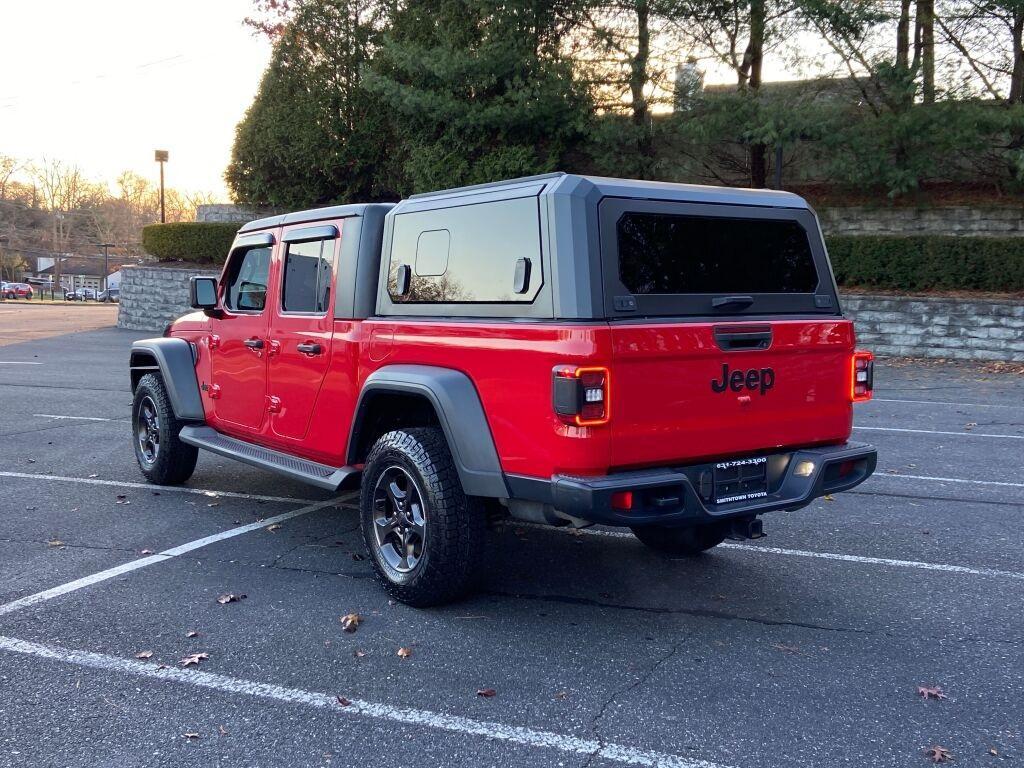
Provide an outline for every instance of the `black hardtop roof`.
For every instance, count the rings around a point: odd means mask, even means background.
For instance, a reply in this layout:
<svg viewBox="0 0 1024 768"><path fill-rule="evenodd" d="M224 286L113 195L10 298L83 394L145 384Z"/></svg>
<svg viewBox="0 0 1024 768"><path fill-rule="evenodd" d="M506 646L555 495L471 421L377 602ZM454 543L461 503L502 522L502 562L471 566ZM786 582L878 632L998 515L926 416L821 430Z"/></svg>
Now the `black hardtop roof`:
<svg viewBox="0 0 1024 768"><path fill-rule="evenodd" d="M685 184L654 181L624 179L555 172L411 195L404 200L415 202L481 194L515 186L542 186L542 194L582 196L596 192L598 197L611 197L668 200L688 202L798 209L809 209L807 202L799 196L785 191ZM317 221L325 219L364 215L367 208L375 205L393 207L393 203L378 204L348 204L299 211L262 218L244 224L238 232L243 233L286 225Z"/></svg>

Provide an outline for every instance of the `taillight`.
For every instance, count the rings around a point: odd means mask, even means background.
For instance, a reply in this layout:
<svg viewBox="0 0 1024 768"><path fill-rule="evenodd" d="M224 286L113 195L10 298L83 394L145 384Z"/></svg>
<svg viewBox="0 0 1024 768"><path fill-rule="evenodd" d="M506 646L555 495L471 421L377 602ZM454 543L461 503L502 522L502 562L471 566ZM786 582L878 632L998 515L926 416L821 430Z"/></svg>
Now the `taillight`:
<svg viewBox="0 0 1024 768"><path fill-rule="evenodd" d="M851 363L851 401L856 402L871 400L873 391L873 353L865 351L855 351Z"/></svg>
<svg viewBox="0 0 1024 768"><path fill-rule="evenodd" d="M553 407L556 414L565 422L579 426L594 426L607 423L610 416L610 376L607 368L595 367L557 366L553 372Z"/></svg>

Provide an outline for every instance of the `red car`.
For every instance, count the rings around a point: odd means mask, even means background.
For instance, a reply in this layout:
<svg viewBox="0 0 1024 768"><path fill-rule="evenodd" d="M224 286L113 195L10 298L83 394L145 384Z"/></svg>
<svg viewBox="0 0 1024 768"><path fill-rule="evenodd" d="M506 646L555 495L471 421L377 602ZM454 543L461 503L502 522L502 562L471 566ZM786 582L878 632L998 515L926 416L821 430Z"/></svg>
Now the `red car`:
<svg viewBox="0 0 1024 768"><path fill-rule="evenodd" d="M130 357L135 452L143 474L154 483L180 483L190 478L201 448L332 490L361 487L362 533L378 576L391 595L413 605L438 604L463 594L484 561L484 524L498 516L562 526L627 526L648 547L675 555L695 555L731 537L758 538L764 512L804 508L816 497L853 488L875 470L876 449L850 440L854 402L871 398L874 369L870 353L855 351L853 322L843 316L817 219L804 200L791 194L554 174L410 197L396 205L346 205L260 219L241 228L220 278L192 279L192 313L169 325L163 337L135 342Z"/></svg>
<svg viewBox="0 0 1024 768"><path fill-rule="evenodd" d="M33 298L34 293L32 288L29 284L23 283L8 283L4 282L1 290L5 299L21 299L19 298L29 299Z"/></svg>

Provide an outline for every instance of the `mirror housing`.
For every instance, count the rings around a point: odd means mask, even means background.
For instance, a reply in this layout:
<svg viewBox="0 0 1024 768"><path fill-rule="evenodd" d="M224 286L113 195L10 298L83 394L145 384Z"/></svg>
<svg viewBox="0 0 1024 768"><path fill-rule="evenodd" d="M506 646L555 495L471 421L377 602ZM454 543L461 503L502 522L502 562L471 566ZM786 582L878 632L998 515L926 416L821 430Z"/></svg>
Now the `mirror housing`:
<svg viewBox="0 0 1024 768"><path fill-rule="evenodd" d="M189 291L190 303L191 307L195 309L208 310L213 310L217 308L218 302L218 287L217 278L196 276L190 279Z"/></svg>

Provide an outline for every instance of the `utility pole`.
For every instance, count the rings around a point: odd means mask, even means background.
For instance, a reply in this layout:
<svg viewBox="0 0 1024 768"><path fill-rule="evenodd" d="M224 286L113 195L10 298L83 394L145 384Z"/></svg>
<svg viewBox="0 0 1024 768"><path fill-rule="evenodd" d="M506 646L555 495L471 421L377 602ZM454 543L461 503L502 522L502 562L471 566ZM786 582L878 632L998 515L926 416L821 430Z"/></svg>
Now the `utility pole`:
<svg viewBox="0 0 1024 768"><path fill-rule="evenodd" d="M108 279L109 272L108 261L109 256L108 249L115 246L117 244L109 243L101 243L97 245L103 249L104 265L103 271L102 290L108 293L107 299L109 300Z"/></svg>
<svg viewBox="0 0 1024 768"><path fill-rule="evenodd" d="M169 160L169 152L166 150L155 150L155 161L159 163L160 169L160 223L166 223L165 212L164 181L164 164Z"/></svg>

